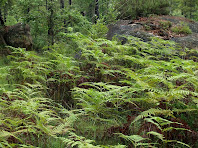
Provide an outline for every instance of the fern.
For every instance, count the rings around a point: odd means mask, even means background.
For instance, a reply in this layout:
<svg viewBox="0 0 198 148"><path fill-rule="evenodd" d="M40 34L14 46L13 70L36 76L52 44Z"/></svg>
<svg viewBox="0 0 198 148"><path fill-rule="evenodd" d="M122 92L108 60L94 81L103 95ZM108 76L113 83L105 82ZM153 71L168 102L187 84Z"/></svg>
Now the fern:
<svg viewBox="0 0 198 148"><path fill-rule="evenodd" d="M52 109L53 108L52 104L50 104L51 101L46 98L42 98L37 90L40 86L38 85L35 86L31 84L29 84L26 86L21 87L21 89L17 89L12 92L10 92L9 99L13 99L11 103L9 100L5 101L1 100L1 105L2 113L6 115L4 120L1 120L4 126L2 127L9 129L10 131L5 134L5 132L0 132L5 136L1 136L4 140L7 136L8 137L12 136L19 140L19 135L29 134L28 133L37 134L42 136L44 133L49 136L53 136L57 134L63 134L71 129L69 128L70 124L70 123L65 120L61 119ZM3 105L3 103L7 104L9 102L10 106ZM24 94L21 94L21 93L23 89ZM18 111L18 114L13 113Z"/></svg>
<svg viewBox="0 0 198 148"><path fill-rule="evenodd" d="M171 110L167 110L155 109L150 109L148 110L143 112L135 118L135 121L134 119L132 123L134 123L141 119L146 118L144 117L156 116L161 114L164 115L169 116L173 116L173 112Z"/></svg>
<svg viewBox="0 0 198 148"><path fill-rule="evenodd" d="M180 132L178 131L189 132L189 126L196 132L196 125L197 107L197 84L198 66L196 62L191 59L189 50L182 51L175 43L154 38L148 42L144 42L137 38L133 37L127 37L127 42L123 46L117 39L110 41L103 38L98 38L94 32L94 39L79 32L75 33L71 31L67 33L60 32L59 36L61 41L50 48L51 50L40 53L30 52L20 48L8 47L14 52L4 59L8 63L3 63L0 67L0 128L2 136L0 138L0 147L54 147L47 143L57 142L64 147L128 147L132 145L138 147L160 147L189 146L184 142L194 144L190 141L179 141L172 131ZM185 128L182 127L180 122L173 122L172 119L183 119L187 121ZM124 142L113 134L117 134L128 142ZM169 134L174 137L166 138Z"/></svg>
<svg viewBox="0 0 198 148"><path fill-rule="evenodd" d="M140 147L144 146L145 147L152 147L156 144L152 143L148 143L150 142L146 143L141 142L144 141L148 141L149 139L141 137L142 136L137 135L133 135L129 136L125 135L119 133L119 135L118 133L119 137L124 138L126 140L131 142L134 147L135 148L140 146Z"/></svg>

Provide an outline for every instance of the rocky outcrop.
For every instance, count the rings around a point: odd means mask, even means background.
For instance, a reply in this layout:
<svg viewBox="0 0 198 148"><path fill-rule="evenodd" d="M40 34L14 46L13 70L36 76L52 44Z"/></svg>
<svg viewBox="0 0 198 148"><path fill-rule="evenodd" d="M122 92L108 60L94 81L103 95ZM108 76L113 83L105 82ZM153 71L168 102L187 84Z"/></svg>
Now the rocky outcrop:
<svg viewBox="0 0 198 148"><path fill-rule="evenodd" d="M194 33L192 34L187 36L181 37L172 38L171 40L176 42L180 44L182 47L186 47L192 49L198 49L198 33Z"/></svg>
<svg viewBox="0 0 198 148"><path fill-rule="evenodd" d="M116 35L129 35L134 32L139 31L143 29L143 26L139 24L129 24L131 25L127 24L128 25L124 24L112 24L108 26L109 30L107 36L107 38L111 40L113 36L114 37Z"/></svg>
<svg viewBox="0 0 198 148"><path fill-rule="evenodd" d="M119 37L123 35L130 36L128 35L134 36L140 38L144 41L149 41L151 36L152 37L158 37L166 40L170 40L174 41L178 43L183 47L192 48L198 49L198 22L195 22L191 20L182 17L166 16L154 16L156 17L143 18L136 20L130 21L132 20L123 20L119 21L115 24L110 25L108 26L109 30L107 34L107 38L111 40L113 36L117 36L119 38L123 39L123 38ZM180 24L184 24L188 26L191 29L192 33L190 34L182 33L176 34L176 33L172 31L172 28Z"/></svg>
<svg viewBox="0 0 198 148"><path fill-rule="evenodd" d="M18 23L18 24L11 26L6 26L1 28L0 31L0 44L4 46L12 46L18 48L16 47L25 48L28 50L31 50L32 48L32 38L30 34L30 29L29 25L21 24L23 23Z"/></svg>

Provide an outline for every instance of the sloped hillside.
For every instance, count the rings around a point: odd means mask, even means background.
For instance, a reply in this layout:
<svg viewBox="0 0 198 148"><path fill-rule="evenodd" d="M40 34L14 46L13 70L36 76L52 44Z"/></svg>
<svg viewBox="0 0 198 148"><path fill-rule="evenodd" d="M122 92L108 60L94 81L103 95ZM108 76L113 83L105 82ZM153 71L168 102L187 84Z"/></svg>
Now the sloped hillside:
<svg viewBox="0 0 198 148"><path fill-rule="evenodd" d="M55 45L52 50L45 50L42 54L38 55L37 53L19 48L10 48L12 54L1 59L0 76L0 111L0 147L84 147L88 148L99 147L174 147L197 147L198 111L197 101L198 95L198 53L196 50L182 49L173 42L163 40L158 38L154 38L147 42L140 41L140 39L131 36L127 37L126 43L123 46L120 41L116 39L112 41L100 38L94 39L85 36L79 33L61 33L62 37L67 43L66 45L60 44Z"/></svg>

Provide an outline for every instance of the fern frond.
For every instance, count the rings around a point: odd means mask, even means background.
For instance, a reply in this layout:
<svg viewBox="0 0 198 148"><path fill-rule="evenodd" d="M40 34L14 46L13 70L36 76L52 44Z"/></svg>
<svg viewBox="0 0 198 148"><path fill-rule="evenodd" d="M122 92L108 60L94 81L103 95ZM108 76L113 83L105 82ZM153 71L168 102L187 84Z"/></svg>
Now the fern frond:
<svg viewBox="0 0 198 148"><path fill-rule="evenodd" d="M157 137L159 139L163 141L164 139L164 138L163 134L158 133L153 131L151 131L146 134L148 135L153 135Z"/></svg>
<svg viewBox="0 0 198 148"><path fill-rule="evenodd" d="M161 115L172 116L173 114L174 113L170 110L168 110L156 109L152 108L148 110L143 112L139 115L133 120L132 124L144 118L158 115L163 114Z"/></svg>

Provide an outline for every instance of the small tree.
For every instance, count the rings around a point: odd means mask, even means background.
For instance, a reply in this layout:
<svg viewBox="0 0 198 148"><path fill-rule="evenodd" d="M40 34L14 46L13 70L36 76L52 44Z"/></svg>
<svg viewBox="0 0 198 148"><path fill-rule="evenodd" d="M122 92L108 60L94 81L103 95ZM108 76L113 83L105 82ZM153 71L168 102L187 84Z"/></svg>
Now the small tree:
<svg viewBox="0 0 198 148"><path fill-rule="evenodd" d="M184 0L180 1L181 5L180 6L182 7L180 8L182 12L182 16L183 15L186 17L193 19L194 18L194 14L197 10L198 0Z"/></svg>
<svg viewBox="0 0 198 148"><path fill-rule="evenodd" d="M119 18L122 19L134 19L139 17L148 16L150 14L158 14L156 15L165 14L169 14L169 9L168 11L169 4L169 0L168 1L160 0L146 0L148 1L140 0L117 0L117 6L116 6L120 13Z"/></svg>

